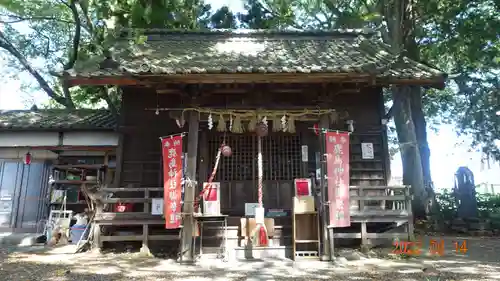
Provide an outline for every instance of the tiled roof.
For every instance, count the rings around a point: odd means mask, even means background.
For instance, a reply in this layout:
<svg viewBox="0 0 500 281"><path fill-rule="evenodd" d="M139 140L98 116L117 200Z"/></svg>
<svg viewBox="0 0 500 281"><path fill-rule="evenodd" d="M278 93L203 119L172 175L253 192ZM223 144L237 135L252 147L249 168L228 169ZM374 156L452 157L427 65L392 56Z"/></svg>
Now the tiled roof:
<svg viewBox="0 0 500 281"><path fill-rule="evenodd" d="M28 110L10 110L0 111L0 130L48 130L61 129L84 130L112 130L116 128L117 121L111 112L106 110L70 110L51 109L49 110L38 110L34 111Z"/></svg>
<svg viewBox="0 0 500 281"><path fill-rule="evenodd" d="M325 32L269 31L236 32L220 31L192 32L148 30L148 40L143 44L138 44L126 39L118 40L112 49L113 59L112 64L100 57L80 63L73 69L66 72L69 77L99 77L147 75L202 74L248 73L324 73L369 74L381 79L435 79L444 81L445 74L438 70L400 55L393 54L374 32L363 30L341 30Z"/></svg>

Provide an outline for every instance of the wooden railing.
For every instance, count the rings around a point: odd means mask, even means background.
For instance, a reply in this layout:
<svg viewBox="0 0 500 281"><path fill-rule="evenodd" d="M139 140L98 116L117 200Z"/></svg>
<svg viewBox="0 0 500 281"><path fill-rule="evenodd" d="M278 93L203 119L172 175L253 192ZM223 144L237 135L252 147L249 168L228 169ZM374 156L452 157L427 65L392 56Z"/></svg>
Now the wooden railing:
<svg viewBox="0 0 500 281"><path fill-rule="evenodd" d="M343 233L341 228L334 229L334 238L360 238L363 244L368 244L368 239L381 238L405 238L412 239L414 230L413 219L411 204L410 186L350 186L350 201L351 205L350 212L352 223L360 223L360 228L359 232ZM366 224L373 222L395 223L397 227L404 225L406 231L402 232L396 232L390 231L383 233L367 233Z"/></svg>

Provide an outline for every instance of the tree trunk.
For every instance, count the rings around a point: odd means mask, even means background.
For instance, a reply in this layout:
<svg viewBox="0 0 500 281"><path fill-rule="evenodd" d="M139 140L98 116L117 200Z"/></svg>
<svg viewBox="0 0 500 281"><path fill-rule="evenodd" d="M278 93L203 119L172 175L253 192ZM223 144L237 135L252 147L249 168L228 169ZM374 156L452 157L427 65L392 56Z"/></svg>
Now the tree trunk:
<svg viewBox="0 0 500 281"><path fill-rule="evenodd" d="M411 185L414 198L412 206L415 218L420 219L426 217L426 203L427 193L424 186L424 176L422 170L422 163L415 130L414 121L412 117L411 94L413 90L412 87L398 86L400 87L393 87L392 91L394 107L394 119L399 142L403 168L403 184L407 185Z"/></svg>
<svg viewBox="0 0 500 281"><path fill-rule="evenodd" d="M427 138L427 126L423 110L422 95L422 89L419 87L412 87L410 95L411 99L411 111L413 122L415 129L416 138L420 154L424 188L426 192L426 197L424 202L424 206L427 214L431 213L431 208L438 206L435 200L435 196L431 174L430 163L430 150ZM415 41L415 37L413 34L411 37L406 39L405 48L409 57L417 61L421 60L418 46Z"/></svg>
<svg viewBox="0 0 500 281"><path fill-rule="evenodd" d="M432 187L432 181L430 167L430 150L429 145L427 139L427 131L426 122L422 107L423 107L422 102L421 89L417 87L413 87L411 95L411 110L413 122L414 122L416 137L420 153L421 159L422 170L424 179L424 183L426 187Z"/></svg>

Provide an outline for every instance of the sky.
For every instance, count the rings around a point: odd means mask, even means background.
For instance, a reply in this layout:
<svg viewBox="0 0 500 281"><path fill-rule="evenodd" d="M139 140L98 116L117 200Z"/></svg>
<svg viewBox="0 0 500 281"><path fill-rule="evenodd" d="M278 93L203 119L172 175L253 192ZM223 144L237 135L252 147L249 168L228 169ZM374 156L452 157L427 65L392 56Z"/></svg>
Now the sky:
<svg viewBox="0 0 500 281"><path fill-rule="evenodd" d="M451 125L442 125L437 128L438 132L428 130L428 139L431 151L431 171L434 184L437 190L448 189L452 187L454 183L454 172L461 166L467 166L474 172L476 183L500 184L500 168L498 163L493 164L489 168L487 164L481 164L482 153L469 151L471 140L466 138L458 138ZM35 103L40 104L48 100L47 95L40 91L27 94L22 92L21 87L21 81L34 81L28 74L24 74L20 77L0 84L0 109L26 109L30 107ZM242 2L237 0L206 0L215 10L224 5L229 7L234 12L241 12L243 8ZM391 162L391 172L394 177L402 177L402 168L400 155L396 153ZM0 71L5 68L6 62L0 55Z"/></svg>

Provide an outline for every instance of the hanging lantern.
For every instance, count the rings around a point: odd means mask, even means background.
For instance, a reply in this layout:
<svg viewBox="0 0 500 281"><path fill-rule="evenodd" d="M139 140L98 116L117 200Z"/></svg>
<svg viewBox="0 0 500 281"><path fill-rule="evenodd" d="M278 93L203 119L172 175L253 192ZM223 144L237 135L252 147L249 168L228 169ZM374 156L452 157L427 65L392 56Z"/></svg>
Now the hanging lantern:
<svg viewBox="0 0 500 281"><path fill-rule="evenodd" d="M31 154L32 153L28 152L24 155L23 161L25 165L30 165L32 161Z"/></svg>
<svg viewBox="0 0 500 281"><path fill-rule="evenodd" d="M267 136L268 134L268 126L262 122L260 122L256 127L256 134L261 137Z"/></svg>
<svg viewBox="0 0 500 281"><path fill-rule="evenodd" d="M313 130L315 134L319 136L320 130L319 131L319 126L317 123L313 125Z"/></svg>
<svg viewBox="0 0 500 281"><path fill-rule="evenodd" d="M232 155L232 150L230 146L226 145L225 144L222 148L222 154L226 157L228 157Z"/></svg>

